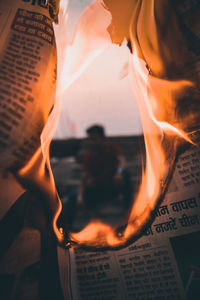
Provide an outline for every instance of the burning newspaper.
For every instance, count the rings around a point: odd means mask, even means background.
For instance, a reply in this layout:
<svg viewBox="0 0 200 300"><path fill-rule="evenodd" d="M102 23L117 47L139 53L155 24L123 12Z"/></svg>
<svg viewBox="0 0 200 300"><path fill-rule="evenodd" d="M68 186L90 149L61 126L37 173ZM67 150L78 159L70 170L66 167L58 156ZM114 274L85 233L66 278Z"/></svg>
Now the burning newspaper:
<svg viewBox="0 0 200 300"><path fill-rule="evenodd" d="M14 1L10 0L0 4L1 42L0 61L1 65L0 114L0 129L1 177L5 178L7 173L12 174L12 181L17 190L14 194L14 200L25 190L31 190L36 194L41 194L49 217L49 224L60 243L64 243L64 236L57 226L57 219L61 209L49 163L48 149L59 113L59 101L63 92L99 53L113 42L121 45L125 38L132 52L133 93L135 94L140 111L143 124L146 150L146 164L139 192L136 198L125 227L120 231L105 224L92 223L80 233L68 233L67 245L76 244L70 250L70 260L66 261L68 250L61 251L59 259L61 271L65 269L61 279L65 296L67 290L72 289L72 299L189 299L196 300L200 294L198 281L200 277L199 245L200 231L200 193L199 182L200 178L199 117L199 44L200 34L198 25L199 5L197 1L141 0L125 1L104 0L94 1L82 15L78 23L72 45L62 42L64 27L57 30L56 36L58 48L58 73L57 90L55 90L57 55L52 18L56 20L56 1ZM65 25L63 13L60 24ZM1 194L1 205L4 210L3 198ZM86 246L94 252L85 251ZM67 269L69 263L71 267L69 273ZM104 247L104 251L96 250ZM119 250L111 251L112 247Z"/></svg>
<svg viewBox="0 0 200 300"><path fill-rule="evenodd" d="M198 43L200 34L197 28L199 9L199 4L195 2L163 1L132 1L132 5L136 7L133 13L132 23L133 27L129 37L132 38L134 91L140 108L143 122L147 154L147 165L145 177L135 206L131 213L129 221L130 227L126 228L124 235L133 234L135 227L140 227L144 220L149 218L152 209L155 219L148 226L140 239L121 250L113 251L94 251L90 252L83 249L74 248L70 249L70 270L68 274L71 283L72 299L159 299L199 299L200 262L199 258L200 220L200 181L199 119L199 92L197 87L199 79L198 64L199 58ZM100 227L95 231L91 224L86 231L73 236L86 245L100 246L102 236ZM110 9L121 2L104 1ZM120 241L111 236L109 240L113 245L119 245ZM120 36L111 34L113 41L120 41ZM186 143L191 143L190 149L184 151ZM158 195L161 195L162 201L158 204ZM174 175L167 179L168 174ZM66 290L66 281L63 288ZM139 221L132 224L135 219ZM143 212L146 206L146 214ZM101 228L109 231L109 228Z"/></svg>
<svg viewBox="0 0 200 300"><path fill-rule="evenodd" d="M200 171L200 147L195 147L180 156L168 191L162 203L155 211L156 218L146 231L144 235L136 242L121 250L115 251L102 251L90 252L79 249L71 249L69 263L71 267L69 275L71 280L72 299L82 300L91 299L111 299L115 300L128 299L175 299L198 299L199 295L200 265L199 253L200 249L199 245L200 233L200 191L199 187Z"/></svg>

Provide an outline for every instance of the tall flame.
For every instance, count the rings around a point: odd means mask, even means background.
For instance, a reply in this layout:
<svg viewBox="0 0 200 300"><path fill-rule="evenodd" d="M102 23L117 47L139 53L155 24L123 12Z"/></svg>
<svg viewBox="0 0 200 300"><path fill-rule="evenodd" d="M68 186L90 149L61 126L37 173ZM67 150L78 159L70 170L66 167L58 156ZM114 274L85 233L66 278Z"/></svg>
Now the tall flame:
<svg viewBox="0 0 200 300"><path fill-rule="evenodd" d="M50 141L54 133L60 109L60 103L64 92L72 83L102 51L113 43L121 44L124 40L131 41L133 53L132 58L132 87L139 109L143 126L146 150L146 166L144 170L138 195L134 201L126 226L122 228L112 228L108 225L95 220L79 233L70 233L69 238L77 244L92 247L120 247L139 236L151 218L156 207L162 199L167 189L172 173L178 149L184 143L193 143L189 135L198 128L199 110L199 96L194 78L188 78L184 73L184 65L189 63L187 46L183 35L181 31L175 14L169 0L96 0L82 13L77 24L73 40L69 41L65 31L68 24L68 1L62 0L60 9L59 24L55 26L56 37L58 52L58 75L56 97L54 108L44 129L41 138L42 144L24 168L18 172L18 179L25 185L36 185L35 189L39 190L46 200L52 225L60 242L63 238L62 234L58 229L56 223L61 207L56 191L52 174L50 170L48 152Z"/></svg>
<svg viewBox="0 0 200 300"><path fill-rule="evenodd" d="M158 203L165 193L170 180L178 148L183 141L191 143L190 134L199 125L197 115L192 104L186 119L183 107L186 95L192 96L196 93L194 80L184 75L184 64L188 63L188 52L185 41L170 3L166 0L130 1L119 1L105 0L103 1L94 1L84 12L79 19L74 37L73 42L67 46L62 57L63 67L61 74L61 90L64 91L80 74L97 55L110 44L110 37L113 42L121 44L124 38L131 40L133 52L132 59L132 65L133 91L139 108L144 131L146 151L146 167L143 173L141 185L137 196L135 200L125 229L119 233L108 225L95 221L91 223L79 233L71 233L70 238L77 243L87 246L102 247L117 247L123 245L134 236L138 236L147 223Z"/></svg>
<svg viewBox="0 0 200 300"><path fill-rule="evenodd" d="M59 87L62 93L73 83L94 59L107 47L111 44L111 40L109 35L106 29L109 25L111 20L111 15L102 5L101 0L97 0L90 4L81 15L76 25L75 33L72 41L67 39L66 43L63 48L63 40L65 41L66 28L61 25L65 24L67 25L66 15L63 12L60 18L61 24L58 25L58 29L57 32L61 35L57 37L57 44L60 56L58 56L58 64L61 68L59 74L60 78ZM62 3L65 0L61 0L61 13L62 11Z"/></svg>

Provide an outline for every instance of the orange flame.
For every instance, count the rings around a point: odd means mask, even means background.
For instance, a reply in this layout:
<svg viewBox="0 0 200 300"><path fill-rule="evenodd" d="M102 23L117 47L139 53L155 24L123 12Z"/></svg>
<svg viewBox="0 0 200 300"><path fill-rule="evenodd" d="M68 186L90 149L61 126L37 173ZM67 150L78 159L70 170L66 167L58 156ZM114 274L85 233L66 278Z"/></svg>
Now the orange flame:
<svg viewBox="0 0 200 300"><path fill-rule="evenodd" d="M63 93L80 75L95 58L106 48L111 44L110 36L106 30L110 23L111 17L110 13L103 7L101 1L97 0L87 7L80 17L77 24L74 36L72 41L67 40L65 45L63 48L63 40L65 40L66 28L62 25L67 23L66 16L62 13L60 20L61 24L58 25L58 32L60 36L57 36L57 44L59 48L59 53L61 54L58 58L58 63L61 67L59 74L60 78L59 87Z"/></svg>
<svg viewBox="0 0 200 300"><path fill-rule="evenodd" d="M58 52L58 79L55 105L41 136L42 145L26 165L16 175L23 185L35 185L37 190L41 192L49 208L50 217L54 231L61 243L63 239L62 233L58 230L56 222L61 209L49 163L49 156L48 151L50 141L54 133L60 109L60 104L63 93L94 59L100 53L113 42L120 44L125 40L131 40L133 52L132 60L133 90L140 111L144 132L146 151L146 165L142 178L140 189L132 207L126 227L121 230L111 227L98 221L93 221L79 233L70 233L70 239L80 245L96 247L118 247L123 245L134 236L136 237L141 233L166 190L171 176L178 148L182 141L192 143L190 133L196 129L198 125L199 111L195 110L196 84L195 79L187 78L184 74L184 64L188 63L188 52L183 35L179 28L177 20L168 0L116 0L96 0L83 12L76 27L76 31L72 42L65 36L68 17L67 7L68 1L61 0L61 4L59 25L55 26ZM184 104L190 108L185 113ZM42 117L46 121L47 115ZM188 100L192 94L193 99Z"/></svg>
<svg viewBox="0 0 200 300"><path fill-rule="evenodd" d="M134 203L129 217L128 224L122 234L116 234L116 230L105 224L95 221L91 222L88 226L79 233L71 233L70 238L77 243L87 246L102 247L110 246L115 247L123 245L134 235L138 235L147 223L160 199L164 194L169 182L176 157L177 149L181 139L193 144L189 134L197 124L197 118L193 110L190 110L190 116L185 120L181 111L181 100L185 94L189 93L195 89L195 82L183 75L184 65L187 61L188 54L183 35L179 28L176 17L168 1L144 0L134 1L121 1L103 0L103 6L101 1L94 1L82 15L78 23L73 43L66 50L66 58L62 74L62 86L66 88L87 66L109 43L107 35L107 29L113 42L122 43L124 38L131 40L133 52L132 60L133 90L140 111L144 132L146 151L146 166L139 191ZM109 11L113 17L109 25L110 16L105 14ZM170 14L170 25L168 20Z"/></svg>

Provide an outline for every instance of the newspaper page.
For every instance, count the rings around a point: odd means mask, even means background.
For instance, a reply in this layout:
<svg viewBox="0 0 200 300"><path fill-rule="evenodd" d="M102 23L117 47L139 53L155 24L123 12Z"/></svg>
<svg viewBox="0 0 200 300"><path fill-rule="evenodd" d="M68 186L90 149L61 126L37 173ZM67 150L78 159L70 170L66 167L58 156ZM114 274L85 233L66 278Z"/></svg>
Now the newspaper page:
<svg viewBox="0 0 200 300"><path fill-rule="evenodd" d="M8 0L0 2L0 116L0 220L4 216L12 205L24 191L12 174L4 174L4 170L12 168L22 168L34 154L41 144L40 137L44 126L54 105L54 101L56 78L56 48L52 24L52 20L49 14L49 9L44 0ZM25 228L20 233L7 252L1 259L0 273L1 281L1 299L19 299L37 298L38 288L37 283L30 283L28 289L26 285L20 286L27 268L30 267L30 273L33 274L38 267L40 258L40 234L38 230ZM1 246L4 242L4 236L1 235ZM35 264L34 271L32 268L32 264ZM13 294L11 298L7 295Z"/></svg>
<svg viewBox="0 0 200 300"><path fill-rule="evenodd" d="M74 300L98 300L102 299L107 300L156 300L177 299L200 300L200 146L192 146L191 148L179 156L168 191L159 207L155 212L156 217L154 221L143 236L130 246L118 251L97 252L89 252L78 249L70 249L70 271L72 298ZM199 27L193 24L197 24L197 16L199 13L199 1L180 1L172 1L177 13L181 20L180 24L190 46L191 58L191 62L187 67L186 73L198 81L199 71L199 53L200 34ZM199 135L197 135L196 140L199 145Z"/></svg>
<svg viewBox="0 0 200 300"><path fill-rule="evenodd" d="M52 25L52 21L49 15L49 10L44 1L40 0L35 1L21 0L16 1L10 0L0 2L0 22L1 28L0 35L1 39L0 52L0 96L1 100L0 107L0 154L1 152L0 165L1 168L15 167L25 163L29 160L40 144L40 136L54 103L54 99L56 79L56 51L54 34Z"/></svg>
<svg viewBox="0 0 200 300"><path fill-rule="evenodd" d="M199 299L200 291L200 194L200 187L199 183L200 175L200 147L194 147L180 156L175 169L174 175L167 194L164 200L155 213L156 217L153 223L146 232L137 242L122 250L102 252L88 252L78 249L70 249L72 300L102 299L111 300L133 299L144 300L168 299L172 300L183 299L195 300Z"/></svg>

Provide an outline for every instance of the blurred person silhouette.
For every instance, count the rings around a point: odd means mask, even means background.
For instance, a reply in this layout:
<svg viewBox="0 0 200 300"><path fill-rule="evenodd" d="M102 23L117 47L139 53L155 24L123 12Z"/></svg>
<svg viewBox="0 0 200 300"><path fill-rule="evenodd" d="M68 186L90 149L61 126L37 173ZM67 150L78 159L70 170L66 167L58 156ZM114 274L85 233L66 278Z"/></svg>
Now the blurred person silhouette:
<svg viewBox="0 0 200 300"><path fill-rule="evenodd" d="M128 183L126 176L127 172L125 169L125 159L122 153L122 151L118 144L107 140L103 126L99 125L93 125L86 130L88 136L89 142L89 148L84 157L83 156L82 175L82 181L83 189L82 193L85 206L92 209L103 205L108 202L115 201L119 194L129 190L129 195L131 198L131 186L130 182ZM128 193L124 199L124 205L129 204Z"/></svg>
<svg viewBox="0 0 200 300"><path fill-rule="evenodd" d="M119 145L113 142L107 140L103 126L96 124L86 129L88 140L86 148L82 150L82 169L81 182L79 188L71 192L67 200L63 205L63 212L65 227L71 227L75 218L77 206L84 208L91 217L98 216L98 210L108 204L113 204L111 203L119 204L120 199L124 208L128 209L132 198L133 191L130 173L125 168L126 162Z"/></svg>

